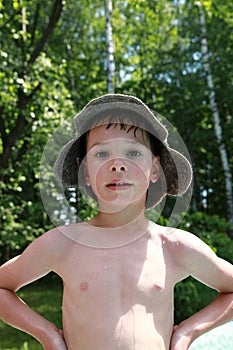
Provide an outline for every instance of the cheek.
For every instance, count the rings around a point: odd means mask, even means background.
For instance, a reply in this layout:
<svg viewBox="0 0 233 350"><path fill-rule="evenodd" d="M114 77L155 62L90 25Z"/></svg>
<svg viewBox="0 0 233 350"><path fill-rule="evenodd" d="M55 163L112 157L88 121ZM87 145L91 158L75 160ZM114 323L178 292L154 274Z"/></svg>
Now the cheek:
<svg viewBox="0 0 233 350"><path fill-rule="evenodd" d="M89 177L92 185L96 187L101 185L100 184L103 182L104 174L106 174L106 170L104 165L99 163L100 162L91 161L88 167Z"/></svg>
<svg viewBox="0 0 233 350"><path fill-rule="evenodd" d="M136 177L144 178L145 180L150 178L152 166L151 162L145 161L139 164L135 164L134 167L134 173Z"/></svg>

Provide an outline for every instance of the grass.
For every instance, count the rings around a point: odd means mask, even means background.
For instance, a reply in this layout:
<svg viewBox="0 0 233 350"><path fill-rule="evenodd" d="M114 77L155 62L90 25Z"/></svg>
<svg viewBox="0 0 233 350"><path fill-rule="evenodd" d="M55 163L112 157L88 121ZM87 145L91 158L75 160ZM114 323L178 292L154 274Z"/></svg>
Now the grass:
<svg viewBox="0 0 233 350"><path fill-rule="evenodd" d="M61 318L62 292L62 285L60 281L57 277L51 274L41 280L21 289L18 294L29 306L49 320L54 323L57 327L61 328L62 321ZM42 346L33 338L29 335L26 334L7 325L0 321L0 350L43 350Z"/></svg>

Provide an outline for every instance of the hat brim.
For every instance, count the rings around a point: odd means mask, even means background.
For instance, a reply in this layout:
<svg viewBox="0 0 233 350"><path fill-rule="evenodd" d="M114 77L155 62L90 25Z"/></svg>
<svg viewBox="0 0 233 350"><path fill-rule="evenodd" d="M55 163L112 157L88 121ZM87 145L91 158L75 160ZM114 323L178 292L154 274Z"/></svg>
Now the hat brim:
<svg viewBox="0 0 233 350"><path fill-rule="evenodd" d="M167 195L180 195L186 192L189 187L192 180L192 170L191 165L187 158L179 152L174 149L169 147L167 142L168 132L164 125L159 121L158 116L153 113L149 108L138 99L131 96L119 95L115 95L105 95L106 99L105 103L100 103L103 97L93 100L79 113L74 117L77 131L76 138L68 142L62 149L54 165L54 171L58 179L62 186L67 188L78 187L83 188L86 193L96 200L96 198L91 188L85 186L84 176L80 171L80 164L76 161L80 154L80 138L88 131L92 128L94 123L98 122L96 115L103 116L105 112L111 109L122 111L134 111L136 116L133 125L144 129L156 137L162 143L162 151L160 156L161 172L159 180L155 183L151 183L148 190L146 205L146 209L153 207L157 204ZM122 102L125 96L127 101ZM129 102L132 98L135 103ZM111 96L114 98L112 102Z"/></svg>
<svg viewBox="0 0 233 350"><path fill-rule="evenodd" d="M190 164L186 157L172 148L166 147L164 146L160 158L161 170L160 177L156 183L151 182L148 191L146 206L146 209L152 208L156 205L167 195L180 195L186 192L190 185L192 178L192 169ZM63 148L58 157L55 163L54 170L57 177L62 186L66 188L72 188L79 187L83 189L88 195L97 200L91 188L85 185L84 174L80 173L80 164L76 161L79 157L79 151L80 147L79 138L76 138L67 143Z"/></svg>

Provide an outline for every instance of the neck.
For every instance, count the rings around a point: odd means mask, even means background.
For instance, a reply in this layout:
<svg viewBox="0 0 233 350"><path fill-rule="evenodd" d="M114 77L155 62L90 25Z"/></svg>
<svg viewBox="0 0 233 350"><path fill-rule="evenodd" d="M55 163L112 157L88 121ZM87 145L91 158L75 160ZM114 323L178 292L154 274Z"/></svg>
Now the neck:
<svg viewBox="0 0 233 350"><path fill-rule="evenodd" d="M110 248L119 247L132 242L145 235L150 229L150 221L145 217L144 210L144 205L143 208L135 207L126 208L120 212L116 213L107 213L100 211L98 215L89 221L87 222L90 226L87 234L85 234L85 240L84 244L94 247ZM93 236L93 228L95 233Z"/></svg>
<svg viewBox="0 0 233 350"><path fill-rule="evenodd" d="M115 228L125 226L129 226L133 225L135 227L139 225L141 227L149 223L145 216L144 212L145 208L136 207L134 206L130 206L132 207L128 207L121 211L113 213L108 213L101 211L99 213L95 218L91 220L93 225L101 227Z"/></svg>

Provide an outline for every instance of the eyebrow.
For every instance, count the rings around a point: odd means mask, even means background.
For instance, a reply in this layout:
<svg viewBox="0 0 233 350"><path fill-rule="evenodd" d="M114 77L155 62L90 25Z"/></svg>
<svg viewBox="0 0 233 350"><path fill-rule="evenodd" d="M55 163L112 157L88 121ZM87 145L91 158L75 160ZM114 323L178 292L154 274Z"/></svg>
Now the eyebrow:
<svg viewBox="0 0 233 350"><path fill-rule="evenodd" d="M92 146L91 144L91 148L97 146L101 145L101 146L105 145L109 145L112 143L109 141L105 141L101 142L95 142ZM131 140L126 140L126 142L132 145L132 144L136 145L134 144L139 144L143 146L146 146L141 143L142 142ZM116 140L115 138L114 140Z"/></svg>

